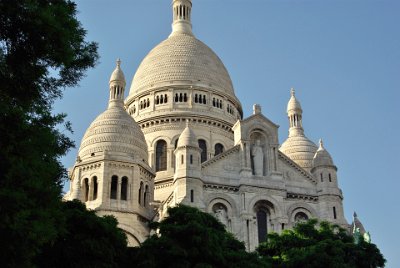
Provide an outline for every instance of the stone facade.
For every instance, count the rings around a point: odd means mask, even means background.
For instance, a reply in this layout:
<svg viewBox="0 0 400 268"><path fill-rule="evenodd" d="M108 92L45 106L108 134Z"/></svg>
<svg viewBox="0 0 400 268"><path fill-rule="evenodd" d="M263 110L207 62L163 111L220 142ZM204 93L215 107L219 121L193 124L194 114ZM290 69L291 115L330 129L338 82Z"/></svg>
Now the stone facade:
<svg viewBox="0 0 400 268"><path fill-rule="evenodd" d="M284 229L293 227L296 222L311 218L317 218L348 227L343 211L342 193L338 186L337 169L321 141L319 147L306 137L302 125L302 109L293 89L288 105L289 136L281 146L278 139L278 126L263 115L259 105L254 105L252 115L244 119L240 101L236 98L229 74L221 61L213 51L193 35L191 27L192 2L188 0L173 0L173 22L171 35L157 46L145 57L134 76L129 95L123 103L125 80L119 62L110 79L110 97L108 109L91 124L82 141L77 160L71 174L71 188L65 199L79 199L85 202L88 208L96 210L99 215L111 214L117 217L121 227L128 235L130 245L136 246L149 235L147 222L164 218L167 207L182 203L196 207L215 216L239 239L244 241L249 250L254 250L268 232L280 232Z"/></svg>

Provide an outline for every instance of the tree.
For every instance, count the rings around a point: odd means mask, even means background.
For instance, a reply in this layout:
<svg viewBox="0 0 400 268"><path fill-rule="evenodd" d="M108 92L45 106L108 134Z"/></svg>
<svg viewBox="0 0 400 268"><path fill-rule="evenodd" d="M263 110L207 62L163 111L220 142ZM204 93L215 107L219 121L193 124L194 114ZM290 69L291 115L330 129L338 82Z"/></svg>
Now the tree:
<svg viewBox="0 0 400 268"><path fill-rule="evenodd" d="M66 202L62 204L62 211L67 223L60 231L56 241L45 245L36 260L37 267L119 267L125 256L127 247L126 236L124 232L117 227L117 220L112 216L108 216L98 217L94 211L88 211L83 203L77 200Z"/></svg>
<svg viewBox="0 0 400 268"><path fill-rule="evenodd" d="M76 5L68 0L0 0L0 152L0 244L1 248L0 263L2 267L31 266L31 260L40 250L42 245L55 240L58 233L57 229L63 222L60 205L62 180L66 172L59 159L74 144L65 134L56 129L62 123L67 131L71 129L69 123L64 123L64 114L53 115L51 111L54 100L62 96L62 88L75 86L88 68L93 67L98 57L96 44L85 42L85 31L76 18Z"/></svg>
<svg viewBox="0 0 400 268"><path fill-rule="evenodd" d="M194 208L183 205L179 205L168 209L168 217L164 219L159 223L152 223L151 227L158 232L145 241L138 249L134 250L133 261L139 267L258 267L262 264L256 253L250 253L246 252L244 244L233 237L233 235L227 232L222 224L211 215Z"/></svg>
<svg viewBox="0 0 400 268"><path fill-rule="evenodd" d="M356 245L353 238L345 229L341 228L337 225L333 225L327 222L320 222L319 225L317 220L313 219L303 223L299 223L291 230L286 230L280 235L276 233L268 234L268 240L260 245L257 250L259 254L273 264L273 267L305 267L309 268L316 267L361 267L369 268L376 267L384 267L385 260L376 245L362 241Z"/></svg>

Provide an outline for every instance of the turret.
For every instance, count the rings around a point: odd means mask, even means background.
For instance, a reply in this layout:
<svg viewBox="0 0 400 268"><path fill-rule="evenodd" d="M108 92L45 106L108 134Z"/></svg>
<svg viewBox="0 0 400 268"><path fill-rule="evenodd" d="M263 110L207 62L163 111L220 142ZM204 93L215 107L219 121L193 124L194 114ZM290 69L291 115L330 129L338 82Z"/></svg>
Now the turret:
<svg viewBox="0 0 400 268"><path fill-rule="evenodd" d="M347 223L344 217L344 214L342 200L343 199L342 192L338 187L337 176L337 168L334 164L332 158L329 153L324 147L322 139L319 139L319 147L314 156L312 163L313 167L312 166L311 172L317 181L317 190L319 194L320 208L321 217L322 219L341 224L345 227Z"/></svg>
<svg viewBox="0 0 400 268"><path fill-rule="evenodd" d="M182 203L199 207L203 207L202 200L202 194L203 190L201 178L201 150L199 147L197 139L194 133L191 129L188 122L187 123L186 127L179 137L177 147L174 152L176 160L176 166L174 178L175 191L174 191L176 203Z"/></svg>
<svg viewBox="0 0 400 268"><path fill-rule="evenodd" d="M109 101L109 106L116 105L124 106L123 105L124 93L126 84L125 77L123 72L120 67L121 63L120 59L117 59L117 64L115 69L112 73L109 82L109 88L110 92Z"/></svg>

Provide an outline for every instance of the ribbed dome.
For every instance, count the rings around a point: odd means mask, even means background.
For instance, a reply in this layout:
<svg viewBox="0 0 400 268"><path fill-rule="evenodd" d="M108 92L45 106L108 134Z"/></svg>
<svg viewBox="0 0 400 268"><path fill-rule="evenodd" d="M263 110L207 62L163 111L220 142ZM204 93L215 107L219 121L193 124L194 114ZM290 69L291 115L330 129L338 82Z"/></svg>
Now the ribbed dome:
<svg viewBox="0 0 400 268"><path fill-rule="evenodd" d="M314 167L323 166L334 166L334 164L331 155L326 150L323 146L323 143L321 139L320 141L320 145L317 151L314 156L313 161L313 165Z"/></svg>
<svg viewBox="0 0 400 268"><path fill-rule="evenodd" d="M122 106L118 105L111 105L108 109L97 117L88 128L82 140L78 155L82 160L97 153L103 153L106 151L111 154L120 155L134 159L138 161L144 161L147 163L148 156L147 147L144 136L140 128L133 118L129 116Z"/></svg>
<svg viewBox="0 0 400 268"><path fill-rule="evenodd" d="M285 142L281 145L280 150L282 152L292 160L304 169L309 170L313 167L313 159L315 154L317 150L317 146L311 141L303 135L299 136L292 136L287 138Z"/></svg>
<svg viewBox="0 0 400 268"><path fill-rule="evenodd" d="M184 146L198 147L198 142L194 133L190 128L191 127L187 126L186 127L179 137L177 148Z"/></svg>
<svg viewBox="0 0 400 268"><path fill-rule="evenodd" d="M222 62L214 52L206 45L191 35L185 34L173 34L149 52L140 65L134 77L130 90L130 95L135 95L148 89L162 85L164 83L178 85L198 85L213 89L222 93L228 94L237 100L235 95L230 77L225 67Z"/></svg>

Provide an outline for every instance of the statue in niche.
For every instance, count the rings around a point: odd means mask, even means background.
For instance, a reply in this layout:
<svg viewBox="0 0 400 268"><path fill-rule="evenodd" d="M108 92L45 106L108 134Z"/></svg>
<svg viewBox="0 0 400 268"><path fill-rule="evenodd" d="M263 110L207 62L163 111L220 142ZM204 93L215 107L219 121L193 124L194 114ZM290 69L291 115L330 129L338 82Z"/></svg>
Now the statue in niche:
<svg viewBox="0 0 400 268"><path fill-rule="evenodd" d="M251 154L253 165L253 174L257 176L263 176L263 175L264 155L263 150L260 144L260 140L256 140L256 142L253 146L251 150Z"/></svg>
<svg viewBox="0 0 400 268"><path fill-rule="evenodd" d="M228 220L226 208L222 205L217 205L214 210L214 214L215 218L219 220L220 222L226 226L228 226Z"/></svg>

